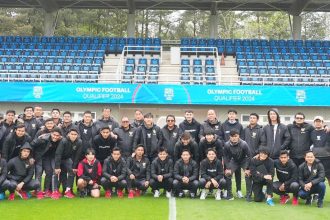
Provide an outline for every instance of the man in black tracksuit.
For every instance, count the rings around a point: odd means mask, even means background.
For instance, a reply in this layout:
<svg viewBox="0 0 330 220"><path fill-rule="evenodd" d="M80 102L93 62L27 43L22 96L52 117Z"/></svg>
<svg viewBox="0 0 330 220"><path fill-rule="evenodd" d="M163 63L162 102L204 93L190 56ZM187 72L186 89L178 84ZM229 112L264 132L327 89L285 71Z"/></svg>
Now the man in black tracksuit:
<svg viewBox="0 0 330 220"><path fill-rule="evenodd" d="M61 176L60 180L68 180L63 182L63 189L65 189L65 197L69 198L73 198L72 190L74 181L75 173L77 173L77 168L80 161L79 161L82 156L82 141L78 137L78 129L72 128L69 132L66 137L61 140L56 150L55 155L55 170L53 176L54 181L55 179L54 189L58 191L59 185L57 176L60 174Z"/></svg>
<svg viewBox="0 0 330 220"><path fill-rule="evenodd" d="M19 196L24 199L28 199L26 191L31 190L35 190L40 187L40 182L37 180L33 180L32 178L34 174L34 166L35 165L31 164L30 155L32 149L29 145L22 146L20 150L20 155L10 160L7 165L7 171L8 173L7 178L9 182L7 187L10 193L9 200L14 200L15 196L15 189Z"/></svg>
<svg viewBox="0 0 330 220"><path fill-rule="evenodd" d="M229 141L230 137L230 131L234 129L238 131L239 132L239 136L242 137L243 135L243 127L239 122L237 118L237 111L234 109L229 109L227 113L227 120L223 123L222 124L220 130L221 137L219 138L221 139L225 142ZM237 193L238 197L241 198L243 197L241 190L241 171L239 170L238 169L235 173L235 177Z"/></svg>
<svg viewBox="0 0 330 220"><path fill-rule="evenodd" d="M263 186L266 186L267 204L273 207L274 203L272 198L273 188L274 166L274 161L270 158L269 157L269 152L267 147L260 147L258 157L252 158L249 166L253 182L252 189L254 196L254 201L256 202L260 202L264 200L265 196L263 192L262 191Z"/></svg>
<svg viewBox="0 0 330 220"><path fill-rule="evenodd" d="M173 174L174 178L173 185L174 195L180 197L180 199L183 195L183 191L182 190L186 189L190 191L190 196L191 198L195 198L199 184L198 179L199 174L198 169L198 164L192 159L191 158L191 154L189 150L183 150L181 157L175 164Z"/></svg>
<svg viewBox="0 0 330 220"><path fill-rule="evenodd" d="M306 199L306 205L311 205L311 195L313 194L317 194L319 195L317 205L320 208L324 207L323 206L323 200L325 195L326 187L325 182L324 184L325 179L325 175L324 168L322 164L319 160L315 158L313 151L309 151L305 153L305 162L300 165L298 169L299 185L300 183L301 188L298 193L299 197L303 199Z"/></svg>
<svg viewBox="0 0 330 220"><path fill-rule="evenodd" d="M158 198L160 194L159 191L160 188L164 188L166 191L166 197L170 198L171 194L172 187L173 181L173 161L169 156L166 149L164 148L160 148L158 152L158 157L152 162L151 167L151 174L150 185L152 189L154 192L154 197Z"/></svg>
<svg viewBox="0 0 330 220"><path fill-rule="evenodd" d="M224 178L224 172L222 162L221 160L217 159L216 152L216 150L212 148L209 148L206 153L207 156L208 157L201 161L200 168L201 177L199 181L199 186L202 190L201 194L200 199L205 199L206 195L206 193L205 189L217 189L216 195L215 198L217 200L221 200L220 190L225 188L226 186L226 181Z"/></svg>
<svg viewBox="0 0 330 220"><path fill-rule="evenodd" d="M140 196L141 191L146 191L149 186L150 176L150 163L147 157L144 156L145 147L142 145L137 145L135 149L135 153L134 157L129 157L127 160L127 187L129 191L128 199L129 198L133 198L135 194L136 197Z"/></svg>
<svg viewBox="0 0 330 220"><path fill-rule="evenodd" d="M110 128L113 132L114 129L119 127L119 125L117 121L111 116L111 109L107 107L103 109L102 114L102 118L96 121L95 124L96 129L99 134L101 128L106 127Z"/></svg>
<svg viewBox="0 0 330 220"><path fill-rule="evenodd" d="M289 193L293 193L293 196L292 205L298 205L298 197L297 199L299 189L298 176L298 170L295 164L289 157L289 153L285 150L281 151L279 159L274 161L274 166L276 170L276 174L278 179L278 181L274 182L273 185L273 192L281 196L280 201L281 204L285 204L289 199L290 198L288 194Z"/></svg>
<svg viewBox="0 0 330 220"><path fill-rule="evenodd" d="M199 143L199 136L201 124L197 121L194 118L193 111L191 110L186 110L185 113L185 120L179 124L179 133L180 137L184 132L188 132L192 135L191 136L196 143Z"/></svg>
<svg viewBox="0 0 330 220"><path fill-rule="evenodd" d="M144 116L141 110L137 109L136 108L134 116L134 120L132 124L131 123L131 127L137 128L141 126L143 124L144 120Z"/></svg>
<svg viewBox="0 0 330 220"><path fill-rule="evenodd" d="M270 148L270 157L274 160L278 158L281 150L287 149L289 146L291 139L291 137L286 125L282 124L280 121L280 117L277 109L270 109L267 114L269 123L265 126L263 127L266 144L267 147Z"/></svg>
<svg viewBox="0 0 330 220"><path fill-rule="evenodd" d="M85 155L87 149L92 147L93 145L93 139L96 135L97 134L97 130L92 120L92 113L89 111L85 111L83 115L83 120L77 123L78 131L83 144L83 155ZM85 157L82 157L81 160Z"/></svg>
<svg viewBox="0 0 330 220"><path fill-rule="evenodd" d="M259 148L262 146L266 146L266 142L265 137L263 133L263 127L258 124L259 116L259 115L255 113L251 113L249 117L249 124L245 129L244 127L241 139L245 141L248 144L251 157L253 157L259 153ZM252 191L252 178L250 174L246 180L247 187L249 190L246 194L246 199L247 201L251 201Z"/></svg>
<svg viewBox="0 0 330 220"><path fill-rule="evenodd" d="M240 139L238 130L234 129L230 131L230 140L224 144L224 155L225 173L227 185L227 199L229 200L233 200L234 198L232 194L232 176L235 171L243 169L245 173L246 180L249 174L249 170L247 170L248 166L248 163L250 159L250 153L249 148L246 142Z"/></svg>
<svg viewBox="0 0 330 220"><path fill-rule="evenodd" d="M191 154L192 159L198 163L199 163L199 152L197 143L194 141L189 132L184 132L181 136L180 140L177 142L174 148L174 161L176 161L180 159L183 151L185 150L189 150Z"/></svg>
<svg viewBox="0 0 330 220"><path fill-rule="evenodd" d="M0 154L0 200L3 200L5 197L5 191L7 190L8 184L9 183L7 179L7 172L8 174L7 167L7 163L5 159L1 158L1 152Z"/></svg>
<svg viewBox="0 0 330 220"><path fill-rule="evenodd" d="M97 158L100 162L102 166L104 161L109 155L110 157L112 150L116 145L116 140L114 136L115 136L108 126L105 127L101 128L100 129L99 134L94 137L93 142L93 147L96 153L96 160Z"/></svg>
<svg viewBox="0 0 330 220"><path fill-rule="evenodd" d="M203 121L205 122L201 124L201 126L199 134L200 141L203 141L201 140L205 139L205 132L209 130L212 130L216 136L216 137L220 139L222 138L221 129L221 122L217 119L215 111L213 109L209 109L207 113L207 120Z"/></svg>
<svg viewBox="0 0 330 220"><path fill-rule="evenodd" d="M121 127L117 128L115 128L113 132L117 137L117 146L121 151L121 156L125 159L131 156L132 155L134 146L133 145L135 134L135 130L137 129L133 127L129 124L129 120L128 117L124 116L121 120Z"/></svg>
<svg viewBox="0 0 330 220"><path fill-rule="evenodd" d="M33 107L25 107L24 110L24 114L22 119L23 119L26 130L26 131L31 138L34 139L36 134L41 127L42 127L42 123L37 119L33 117Z"/></svg>
<svg viewBox="0 0 330 220"><path fill-rule="evenodd" d="M8 161L13 158L17 156L19 156L20 149L25 143L29 143L31 140L30 136L25 132L25 126L22 124L18 125L17 125L13 132L8 135L3 145L2 153L2 157Z"/></svg>
<svg viewBox="0 0 330 220"><path fill-rule="evenodd" d="M291 124L288 125L288 130L290 134L291 138L291 141L288 147L290 151L290 157L295 163L297 167L302 163L304 162L304 153L309 150L310 150L310 146L312 145L311 137L311 133L314 129L314 127L308 123L304 122L306 116L302 113L297 113L295 116L295 121Z"/></svg>
<svg viewBox="0 0 330 220"><path fill-rule="evenodd" d="M60 128L62 132L62 136L65 137L66 137L68 133L69 133L72 128L77 129L77 126L73 123L72 118L72 113L68 111L65 111L63 114L63 119L62 123L57 126L60 127Z"/></svg>
<svg viewBox="0 0 330 220"><path fill-rule="evenodd" d="M114 186L117 190L117 194L119 198L123 198L123 191L121 191L127 187L127 183L126 178L127 168L125 160L121 157L121 153L120 148L116 147L114 148L113 148L111 156L110 156L104 160L103 169L102 173L101 184L105 190L105 197L107 198L111 198L112 187L113 188Z"/></svg>
<svg viewBox="0 0 330 220"><path fill-rule="evenodd" d="M7 110L6 114L6 118L2 123L1 121L0 128L1 133L0 138L0 152L2 152L2 150L3 144L6 138L9 134L13 132L16 126L16 122L15 117L16 112L13 110Z"/></svg>
<svg viewBox="0 0 330 220"><path fill-rule="evenodd" d="M138 144L142 144L145 148L145 156L150 160L148 161L153 161L153 159L157 157L157 153L162 143L162 139L163 137L161 131L161 130L158 126L154 124L153 120L153 116L151 113L147 113L144 117L144 122L138 129L137 127L136 133L134 138L134 142L133 147L137 146Z"/></svg>
<svg viewBox="0 0 330 220"><path fill-rule="evenodd" d="M44 134L46 134L50 133L53 128L56 127L56 126L52 118L49 118L44 121L44 126L40 129L38 131L35 136L35 139Z"/></svg>
<svg viewBox="0 0 330 220"><path fill-rule="evenodd" d="M179 138L179 129L175 124L175 116L173 115L168 115L166 118L166 123L167 123L161 130L163 138L162 147L166 149L167 151L167 152L172 159L174 158L174 149L175 145Z"/></svg>
<svg viewBox="0 0 330 220"><path fill-rule="evenodd" d="M320 161L323 165L325 170L325 176L327 179L330 186L330 134L324 127L324 122L323 117L317 115L314 119L314 124L315 128L316 129L311 132L312 150L313 151L316 158L320 160Z"/></svg>
<svg viewBox="0 0 330 220"><path fill-rule="evenodd" d="M44 187L45 190L48 195L52 192L51 197L57 200L60 195L53 186L55 186L54 182L53 175L55 168L55 156L56 150L62 138L60 129L56 127L52 130L50 134L45 134L32 141L31 145L33 149L34 156L36 169L35 173L35 177L41 184L41 177L44 169L46 174L45 178ZM40 196L41 186L38 190L38 196Z"/></svg>
<svg viewBox="0 0 330 220"><path fill-rule="evenodd" d="M205 138L202 139L199 144L199 161L201 161L205 159L207 155L207 153L210 148L215 150L217 158L221 161L222 161L223 153L223 142L219 139L218 139L213 130L205 130L204 135L205 133Z"/></svg>

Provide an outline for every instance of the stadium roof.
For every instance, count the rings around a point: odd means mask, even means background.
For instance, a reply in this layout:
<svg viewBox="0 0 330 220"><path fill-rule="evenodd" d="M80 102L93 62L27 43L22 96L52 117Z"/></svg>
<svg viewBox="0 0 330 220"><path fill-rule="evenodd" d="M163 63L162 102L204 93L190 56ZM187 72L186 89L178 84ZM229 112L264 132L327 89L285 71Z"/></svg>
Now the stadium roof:
<svg viewBox="0 0 330 220"><path fill-rule="evenodd" d="M226 10L249 11L286 11L294 15L298 15L303 11L317 11L330 12L330 0L178 0L102 0L0 0L0 7L21 8L44 8L47 12L51 12L63 8L90 9L103 9L108 8L127 9L131 11L143 9L150 9L159 10L163 9L178 10L209 10L214 12L218 10L226 11Z"/></svg>

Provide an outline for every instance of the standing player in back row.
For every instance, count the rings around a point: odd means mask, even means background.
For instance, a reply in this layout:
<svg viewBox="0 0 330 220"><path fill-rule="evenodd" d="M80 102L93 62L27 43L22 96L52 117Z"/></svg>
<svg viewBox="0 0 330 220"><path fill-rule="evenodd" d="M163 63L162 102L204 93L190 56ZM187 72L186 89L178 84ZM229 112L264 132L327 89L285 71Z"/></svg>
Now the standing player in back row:
<svg viewBox="0 0 330 220"><path fill-rule="evenodd" d="M194 115L192 110L186 110L185 113L185 120L179 124L179 129L180 137L184 132L188 132L192 135L191 136L196 143L199 143L199 136L201 124L197 121L195 120Z"/></svg>

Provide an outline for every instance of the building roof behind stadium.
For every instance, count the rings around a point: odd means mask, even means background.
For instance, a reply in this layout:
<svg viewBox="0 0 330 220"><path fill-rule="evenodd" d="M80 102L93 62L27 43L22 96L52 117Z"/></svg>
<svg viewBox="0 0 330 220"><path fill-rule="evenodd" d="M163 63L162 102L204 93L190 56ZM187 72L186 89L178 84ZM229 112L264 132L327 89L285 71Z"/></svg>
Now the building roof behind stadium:
<svg viewBox="0 0 330 220"><path fill-rule="evenodd" d="M0 7L19 8L43 8L48 12L56 11L56 10L64 8L87 9L103 9L107 8L112 9L126 9L131 12L135 10L147 9L154 10L207 10L214 12L218 10L225 11L229 10L244 11L286 11L293 15L298 15L303 11L309 12L310 11L330 12L330 0L178 0L180 1L174 0L0 0Z"/></svg>

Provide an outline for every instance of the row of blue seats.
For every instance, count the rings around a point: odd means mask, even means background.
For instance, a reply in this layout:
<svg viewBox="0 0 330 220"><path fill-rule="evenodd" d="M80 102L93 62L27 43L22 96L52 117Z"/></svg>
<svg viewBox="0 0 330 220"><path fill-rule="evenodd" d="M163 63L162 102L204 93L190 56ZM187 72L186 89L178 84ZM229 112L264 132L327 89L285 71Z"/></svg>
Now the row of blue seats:
<svg viewBox="0 0 330 220"><path fill-rule="evenodd" d="M139 65L135 67L131 65L125 65L124 70L124 74L142 73L145 74L147 71L147 67L144 65ZM158 74L159 72L159 66L149 66L148 71L149 73L153 73Z"/></svg>
<svg viewBox="0 0 330 220"><path fill-rule="evenodd" d="M208 76L204 78L203 76L195 76L191 77L187 75L182 75L180 78L181 85L182 84L190 84L199 85L203 84L210 85L216 85L216 77L212 76Z"/></svg>
<svg viewBox="0 0 330 220"><path fill-rule="evenodd" d="M319 53L321 54L315 53L303 53L299 54L281 53L236 53L236 59L265 59L284 60L330 60L330 54L326 53Z"/></svg>
<svg viewBox="0 0 330 220"><path fill-rule="evenodd" d="M215 74L215 67L206 67L204 68L200 66L195 66L191 68L188 66L182 66L181 68L181 72L182 74L187 73L191 73L191 69L192 69L192 73L197 74L203 74L203 73L211 75L209 74Z"/></svg>
<svg viewBox="0 0 330 220"><path fill-rule="evenodd" d="M130 57L126 59L126 65L133 65L133 66L137 64L140 65L151 65L156 66L154 65L159 65L159 59L157 58L150 58L152 59L145 58L141 58L137 59Z"/></svg>
<svg viewBox="0 0 330 220"><path fill-rule="evenodd" d="M240 80L242 85L292 85L290 86L297 85L295 86L301 85L305 86L307 85L314 86L319 85L323 85L330 82L330 78L317 78L301 77L297 78L287 77L275 77L270 78L256 77L241 77Z"/></svg>
<svg viewBox="0 0 330 220"><path fill-rule="evenodd" d="M9 57L1 57L0 55L0 63L43 63L54 64L52 63L60 64L64 63L71 64L98 64L103 65L104 60L102 59L104 58L95 58L89 57L85 58L79 57L67 57L39 56L34 56L28 57L30 56L18 57L13 57L15 56Z"/></svg>
<svg viewBox="0 0 330 220"><path fill-rule="evenodd" d="M65 44L120 44L130 44L130 45L134 44L141 45L161 45L161 38L136 38L108 37L71 37L57 36L49 37L41 36L43 37L35 36L0 36L0 43L6 42L7 43L49 43L56 44L54 43Z"/></svg>
<svg viewBox="0 0 330 220"><path fill-rule="evenodd" d="M242 46L246 47L250 46L255 47L259 46L264 47L268 46L273 47L326 47L326 48L330 47L330 41L312 40L305 40L307 41L299 40L271 40L249 39L218 39L196 38L182 38L181 41L181 46L202 46L200 47L209 46L213 47L220 46Z"/></svg>
<svg viewBox="0 0 330 220"><path fill-rule="evenodd" d="M21 78L28 80L31 79L43 79L47 78L60 79L98 79L98 75L96 74L53 74L55 73L50 74L46 74L30 73L0 73L0 79L4 79Z"/></svg>
<svg viewBox="0 0 330 220"><path fill-rule="evenodd" d="M296 68L292 67L287 68L283 67L268 67L270 68L264 67L260 67L254 66L256 67L248 67L250 68L244 67L239 67L238 70L239 75L275 75L306 75L315 76L319 75L322 76L326 75L330 75L330 68L321 67L319 68L302 68L304 67Z"/></svg>
<svg viewBox="0 0 330 220"><path fill-rule="evenodd" d="M19 71L34 71L32 70L41 71L69 71L91 71L99 73L101 69L101 66L96 64L90 65L65 65L39 64L0 64L0 72Z"/></svg>
<svg viewBox="0 0 330 220"><path fill-rule="evenodd" d="M68 50L19 50L0 50L0 56L62 56L81 57L104 57L105 53L105 51L101 51L97 50L98 51L88 50L87 51L81 50L74 51Z"/></svg>
<svg viewBox="0 0 330 220"><path fill-rule="evenodd" d="M152 84L157 84L158 82L158 76L156 75L148 75L150 76L138 75L133 76L131 75L124 75L122 79L122 83L130 83L145 84L143 83Z"/></svg>
<svg viewBox="0 0 330 220"><path fill-rule="evenodd" d="M202 59L197 59L197 58L192 60L192 65L195 66L203 66L201 65L210 66L214 66L214 59L207 59L203 61ZM181 59L181 66L190 66L191 64L191 60L189 59Z"/></svg>
<svg viewBox="0 0 330 220"><path fill-rule="evenodd" d="M250 53L289 53L293 54L298 53L329 53L330 49L330 48L314 47L293 47L289 48L285 47L240 47L225 46L227 47L219 47L227 51L228 50L233 50L237 53L241 52Z"/></svg>
<svg viewBox="0 0 330 220"><path fill-rule="evenodd" d="M301 60L297 61L289 60L284 61L280 60L281 61L265 60L237 60L237 62L236 62L238 67L245 66L260 66L258 67L267 66L269 67L272 66L283 67L281 66L288 67L330 67L330 60L326 61L305 61Z"/></svg>
<svg viewBox="0 0 330 220"><path fill-rule="evenodd" d="M10 49L15 50L19 49L22 50L26 50L28 49L32 50L36 49L43 50L102 50L104 51L108 49L110 45L104 44L55 44L0 44L0 49L4 50L8 50Z"/></svg>

